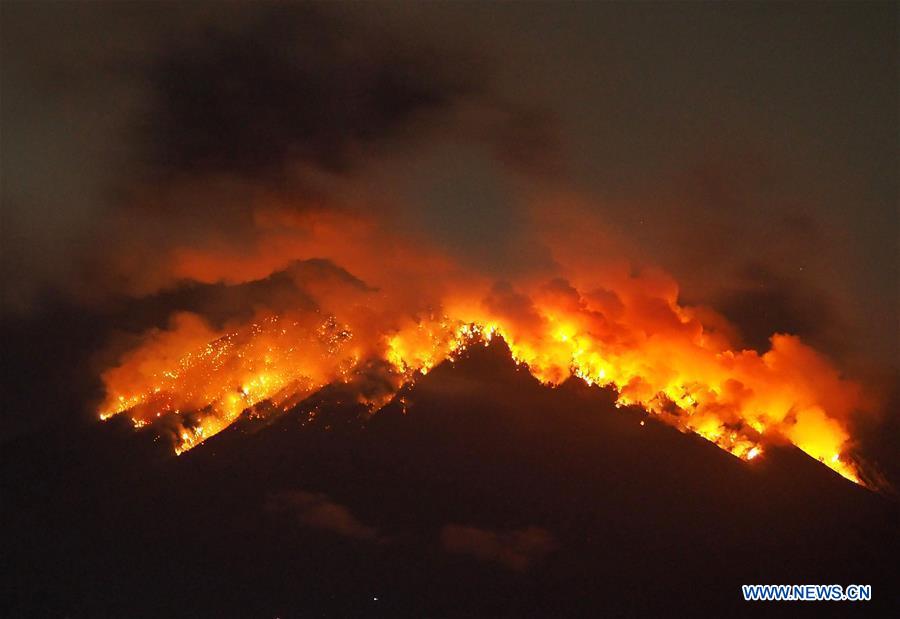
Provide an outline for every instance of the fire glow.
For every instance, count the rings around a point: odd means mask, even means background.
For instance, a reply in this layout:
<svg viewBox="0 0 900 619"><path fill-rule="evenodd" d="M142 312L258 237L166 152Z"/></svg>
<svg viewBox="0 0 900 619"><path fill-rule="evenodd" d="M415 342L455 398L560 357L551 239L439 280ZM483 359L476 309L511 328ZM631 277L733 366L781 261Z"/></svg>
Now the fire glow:
<svg viewBox="0 0 900 619"><path fill-rule="evenodd" d="M275 312L261 309L251 321L218 331L197 314L177 313L168 329L146 333L141 344L103 374L107 395L100 409L100 419L127 413L137 428L160 419L174 427L175 451L180 454L224 429L246 411L265 406L268 411L285 411L324 386L382 367L381 389L360 393L359 400L374 414L405 384L445 361L454 361L466 347L502 336L514 358L543 383L556 386L573 375L590 385L612 386L617 391L619 406L637 405L683 431L692 431L747 462L763 456L766 442L785 439L847 478L861 484L858 470L849 453L852 443L847 421L863 404L860 386L843 378L830 362L795 336L775 334L766 353L732 348L727 333L706 310L678 305L675 284L656 273L620 278L615 289L598 285L579 289L559 277L538 283L472 285L463 293L445 293L439 305L426 312L398 313L383 292L357 291L329 308L324 302L315 311Z"/></svg>

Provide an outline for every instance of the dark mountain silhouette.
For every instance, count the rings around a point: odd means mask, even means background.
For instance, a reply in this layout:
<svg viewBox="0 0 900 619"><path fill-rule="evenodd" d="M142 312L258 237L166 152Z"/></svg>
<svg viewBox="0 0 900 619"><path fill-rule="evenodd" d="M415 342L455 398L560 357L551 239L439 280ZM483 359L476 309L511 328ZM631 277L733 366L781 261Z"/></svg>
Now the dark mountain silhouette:
<svg viewBox="0 0 900 619"><path fill-rule="evenodd" d="M114 419L74 434L19 438L3 452L4 616L105 617L311 617L677 616L808 612L823 615L882 610L896 601L897 503L851 483L794 448L772 448L758 461L742 462L695 435L682 434L635 409L616 409L613 393L573 380L551 390L513 363L503 342L475 347L461 361L439 365L370 419L349 385L332 385L279 417L246 418L178 458L148 430L134 432L125 420ZM872 584L871 603L744 603L741 583Z"/></svg>

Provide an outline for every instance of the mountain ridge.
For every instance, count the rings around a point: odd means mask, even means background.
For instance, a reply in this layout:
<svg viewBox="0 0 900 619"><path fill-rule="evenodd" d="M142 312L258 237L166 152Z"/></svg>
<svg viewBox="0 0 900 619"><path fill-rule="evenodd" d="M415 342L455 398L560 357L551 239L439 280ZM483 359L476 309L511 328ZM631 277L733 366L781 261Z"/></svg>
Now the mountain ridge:
<svg viewBox="0 0 900 619"><path fill-rule="evenodd" d="M346 385L332 385L277 417L244 419L177 458L145 430L99 424L79 464L54 483L70 490L46 504L43 491L33 490L23 513L6 528L14 561L31 567L17 576L8 616L27 616L25 609L39 608L73 616L467 616L538 616L621 615L714 609L742 615L757 608L740 601L741 583L873 584L876 607L891 593L890 560L896 555L895 503L847 481L794 447L773 447L751 462L740 460L698 436L682 433L634 407L615 408L615 392L573 380L552 388L541 384L497 342L471 348L455 362L445 362L403 389L378 413L371 416ZM847 605L816 606L817 611L846 613ZM74 562L79 576L63 578Z"/></svg>

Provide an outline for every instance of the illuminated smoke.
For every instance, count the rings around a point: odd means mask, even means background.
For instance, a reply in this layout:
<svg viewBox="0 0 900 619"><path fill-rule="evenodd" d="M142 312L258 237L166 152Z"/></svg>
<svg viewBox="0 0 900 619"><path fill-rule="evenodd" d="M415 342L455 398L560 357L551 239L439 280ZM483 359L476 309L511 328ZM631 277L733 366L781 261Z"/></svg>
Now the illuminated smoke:
<svg viewBox="0 0 900 619"><path fill-rule="evenodd" d="M349 382L379 362L389 367L386 389L376 395L360 393L359 400L375 413L397 389L446 360L455 360L466 348L502 336L515 359L545 384L557 385L574 375L589 384L615 387L620 405L638 405L684 431L694 432L746 461L761 457L770 441L787 440L852 481L860 478L851 456L850 417L865 404L859 385L844 378L828 360L793 335L773 334L769 350L760 352L732 347L726 322L708 309L679 305L677 284L659 271L600 273L593 280L581 276L491 283L487 278L465 273L424 252L421 263L408 260L412 248L396 245L396 261L350 250L345 258L367 272L367 280L304 275L303 262L288 270L297 294L308 300L306 308L266 309L266 298L254 298L257 309L252 317L215 329L198 314L176 313L168 329L146 333L143 342L102 375L108 394L100 410L101 417L127 413L138 428L163 417L175 431L175 451L183 452L222 430L246 411L259 415L285 411L322 387L338 381ZM327 252L320 239L308 238L316 255ZM231 263L218 258L193 262L207 266ZM347 247L335 241L332 251ZM337 264L341 256L328 256Z"/></svg>
<svg viewBox="0 0 900 619"><path fill-rule="evenodd" d="M147 91L135 133L143 138L130 159L118 163L114 205L96 221L84 279L72 278L66 285L88 297L141 298L206 285L224 289L223 297L195 306L171 300L169 326L152 330L101 375L106 390L99 416L128 415L137 427L149 424L172 434L175 451L190 450L243 415L275 415L327 385L341 381L357 389L359 401L374 413L400 388L440 363L460 357L464 348L502 336L516 361L550 386L574 376L588 383L615 387L620 405L639 405L682 430L695 432L738 457L758 459L772 441L787 440L850 479L860 479L852 457L852 416L871 405L859 386L796 336L773 333L767 350L745 350L729 322L710 308L681 303L677 282L659 270L632 266L647 259L642 251L568 188L550 112L516 105L492 91L487 59L476 54L442 50L315 7L223 15L215 23L176 34L133 65ZM457 194L458 185L490 164L496 167L466 195ZM410 177L441 180L437 191L412 192ZM456 161L469 157L487 162L442 176ZM494 185L503 186L496 199L482 199ZM423 197L424 192L444 203L443 210ZM696 251L706 256L704 241L698 237Z"/></svg>

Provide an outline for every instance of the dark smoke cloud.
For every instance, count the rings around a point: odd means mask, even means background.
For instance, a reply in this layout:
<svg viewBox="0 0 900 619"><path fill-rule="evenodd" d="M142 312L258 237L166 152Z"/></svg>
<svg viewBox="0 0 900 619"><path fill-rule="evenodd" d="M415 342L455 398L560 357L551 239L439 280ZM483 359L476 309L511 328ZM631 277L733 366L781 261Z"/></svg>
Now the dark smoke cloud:
<svg viewBox="0 0 900 619"><path fill-rule="evenodd" d="M443 227L432 228L419 211L455 211L456 204L427 206L410 182L412 163L425 160L435 145L463 146L465 156L484 151L504 174L551 174L558 158L552 116L544 107L514 103L492 92L491 63L482 51L447 44L429 45L429 38L361 12L322 5L284 6L235 4L223 7L139 5L124 7L68 7L58 12L61 36L52 39L36 36L50 16L16 7L15 16L24 26L9 45L14 61L3 75L18 114L7 118L9 96L4 99L4 128L12 128L13 144L4 149L4 169L11 171L9 152L33 150L46 176L77 170L76 193L57 182L33 178L35 170L4 183L4 266L4 308L26 308L41 287L61 289L78 298L96 303L111 295L142 295L182 285L168 263L174 250L228 246L238 254L260 244L255 222L261 206L293 210L343 210L391 219L407 227L406 232L440 243ZM33 115L47 131L56 126L56 166L33 141L43 135L25 121ZM480 209L483 222L494 216L496 231L510 215L495 204ZM40 53L24 55L29 30L42 42ZM72 139L73 120L88 127L87 142ZM450 249L462 255L471 251L471 242ZM112 32L108 51L99 33ZM56 215L41 218L31 214L48 211ZM269 271L285 267L288 256Z"/></svg>
<svg viewBox="0 0 900 619"><path fill-rule="evenodd" d="M174 41L148 71L155 98L147 126L154 164L175 174L222 173L254 178L285 175L289 164L308 164L336 173L349 173L377 142L403 134L418 117L449 108L461 96L483 90L484 78L471 58L447 58L430 49L399 40L385 40L378 32L352 20L340 20L313 6L303 6L263 12L238 29L201 31L192 39Z"/></svg>

